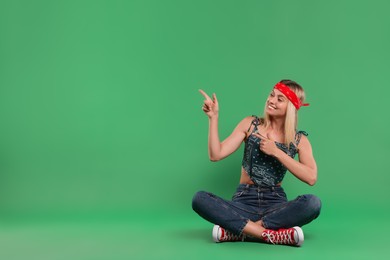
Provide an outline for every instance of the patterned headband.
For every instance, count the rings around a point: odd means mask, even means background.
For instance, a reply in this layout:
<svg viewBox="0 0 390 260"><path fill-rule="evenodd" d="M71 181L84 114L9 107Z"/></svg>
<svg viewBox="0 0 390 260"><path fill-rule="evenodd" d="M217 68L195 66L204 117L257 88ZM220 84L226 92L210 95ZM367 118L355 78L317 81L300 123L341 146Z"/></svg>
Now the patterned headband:
<svg viewBox="0 0 390 260"><path fill-rule="evenodd" d="M309 106L308 102L303 104L299 98L297 96L289 87L284 84L280 82L274 86L274 89L278 89L280 91L290 100L297 110L299 110L301 106Z"/></svg>

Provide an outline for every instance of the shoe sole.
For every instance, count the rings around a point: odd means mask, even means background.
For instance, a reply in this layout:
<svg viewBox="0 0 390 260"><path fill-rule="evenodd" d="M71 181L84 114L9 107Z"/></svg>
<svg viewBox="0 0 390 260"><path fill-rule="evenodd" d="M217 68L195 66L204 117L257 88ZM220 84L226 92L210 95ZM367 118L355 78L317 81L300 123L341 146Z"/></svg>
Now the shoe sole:
<svg viewBox="0 0 390 260"><path fill-rule="evenodd" d="M303 231L300 227L296 226L297 227L294 227L295 232L297 232L298 237L298 241L296 245L297 246L301 246L303 244L304 240L304 236Z"/></svg>
<svg viewBox="0 0 390 260"><path fill-rule="evenodd" d="M217 243L221 242L220 241L218 238L218 234L220 227L219 225L214 225L212 233L213 241Z"/></svg>

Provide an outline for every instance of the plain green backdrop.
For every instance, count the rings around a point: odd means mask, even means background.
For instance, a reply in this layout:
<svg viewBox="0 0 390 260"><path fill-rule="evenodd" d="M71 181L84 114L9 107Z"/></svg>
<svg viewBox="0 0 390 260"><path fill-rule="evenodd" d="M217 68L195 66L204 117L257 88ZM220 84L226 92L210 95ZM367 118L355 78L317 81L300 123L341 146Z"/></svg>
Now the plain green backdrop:
<svg viewBox="0 0 390 260"><path fill-rule="evenodd" d="M0 225L1 259L215 259L223 257L239 258L261 256L296 259L313 258L353 259L383 258L390 253L387 244L390 218L388 157L389 153L388 79L390 54L390 4L386 1L293 1L217 0L181 1L177 0L35 1L0 0ZM219 163L209 162L207 154L208 121L201 109L203 98L198 92L200 88L211 94L216 92L220 105L220 138L226 138L240 120L249 115L262 115L265 100L275 82L287 78L295 80L305 88L309 105L299 111L299 128L308 132L318 166L318 183L312 188L289 175L285 178L284 187L290 199L302 193L314 193L322 199L323 207L320 218L305 228L306 241L302 249L249 243L213 244L210 237L212 225L199 218L191 209L192 195L199 190L207 190L229 199L239 180L242 149Z"/></svg>

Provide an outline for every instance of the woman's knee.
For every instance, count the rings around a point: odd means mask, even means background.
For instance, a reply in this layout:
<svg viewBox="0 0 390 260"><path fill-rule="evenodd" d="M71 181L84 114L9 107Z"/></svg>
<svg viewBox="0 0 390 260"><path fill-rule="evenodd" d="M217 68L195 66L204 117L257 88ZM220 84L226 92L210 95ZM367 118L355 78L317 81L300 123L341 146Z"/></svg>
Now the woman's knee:
<svg viewBox="0 0 390 260"><path fill-rule="evenodd" d="M194 211L196 211L204 205L204 204L208 199L209 195L210 194L204 191L200 191L194 194L192 201L192 207Z"/></svg>
<svg viewBox="0 0 390 260"><path fill-rule="evenodd" d="M305 208L312 213L315 218L320 214L321 209L322 205L321 200L316 196L311 194L307 194L302 196L305 198L306 202Z"/></svg>

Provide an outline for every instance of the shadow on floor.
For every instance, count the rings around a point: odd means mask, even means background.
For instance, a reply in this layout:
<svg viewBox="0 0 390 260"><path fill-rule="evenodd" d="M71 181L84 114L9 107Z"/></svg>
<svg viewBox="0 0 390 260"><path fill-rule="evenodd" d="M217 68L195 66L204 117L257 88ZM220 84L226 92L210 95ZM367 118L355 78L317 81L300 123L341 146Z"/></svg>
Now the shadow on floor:
<svg viewBox="0 0 390 260"><path fill-rule="evenodd" d="M181 239L194 240L203 241L207 243L214 243L212 239L212 233L211 229L188 229L184 230L180 230L172 231L171 234L172 235L176 237Z"/></svg>

